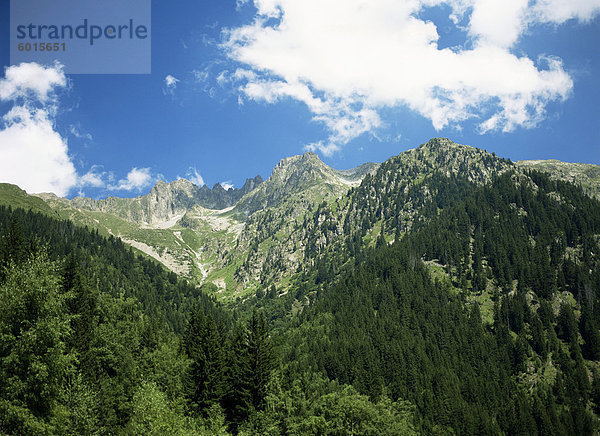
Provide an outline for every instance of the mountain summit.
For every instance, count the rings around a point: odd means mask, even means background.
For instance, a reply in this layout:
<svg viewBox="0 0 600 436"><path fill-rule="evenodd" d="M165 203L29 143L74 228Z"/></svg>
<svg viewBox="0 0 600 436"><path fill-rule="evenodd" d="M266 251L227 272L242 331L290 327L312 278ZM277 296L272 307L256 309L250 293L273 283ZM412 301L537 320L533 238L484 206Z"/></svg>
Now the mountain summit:
<svg viewBox="0 0 600 436"><path fill-rule="evenodd" d="M376 170L379 164L371 163L364 164L354 169L346 170L336 170L330 167L320 160L317 154L313 152L308 152L283 159L275 166L271 175L259 188L242 198L234 210L243 217L247 217L256 211L278 206L294 196L311 200L321 200L333 196L339 196L353 186L357 186L365 175Z"/></svg>
<svg viewBox="0 0 600 436"><path fill-rule="evenodd" d="M87 198L61 199L54 196L39 195L55 213L81 224L96 228L104 234L118 236L126 242L158 260L174 271L198 282L208 281L216 284L228 296L241 296L263 283L278 283L294 271L333 253L355 250L362 244L368 245L384 239L389 242L412 230L414 225L425 222L450 205L463 193L489 183L509 170L524 174L532 164L512 162L481 149L455 143L447 138L434 138L421 145L390 158L381 164L367 163L348 170L336 170L327 165L313 152L281 159L265 182L260 176L246 180L242 188L225 190L220 184L199 187L184 178L168 183L160 181L146 195L135 198L109 198L99 201ZM585 181L586 192L598 192L597 167L547 161L542 168L554 178Z"/></svg>

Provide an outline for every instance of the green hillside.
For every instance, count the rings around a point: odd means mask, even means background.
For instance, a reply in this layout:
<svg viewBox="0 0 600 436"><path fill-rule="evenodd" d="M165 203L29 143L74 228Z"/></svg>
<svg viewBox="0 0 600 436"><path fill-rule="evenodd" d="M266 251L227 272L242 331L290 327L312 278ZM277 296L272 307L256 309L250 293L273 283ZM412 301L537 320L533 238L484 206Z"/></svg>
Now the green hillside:
<svg viewBox="0 0 600 436"><path fill-rule="evenodd" d="M9 206L15 208L21 208L54 216L57 215L48 204L41 199L34 196L28 195L25 191L14 185L4 183L0 183L0 205Z"/></svg>
<svg viewBox="0 0 600 436"><path fill-rule="evenodd" d="M570 182L582 187L583 190L589 195L600 199L600 167L596 165L577 163L562 162L557 160L525 160L517 162L517 165L524 168L534 169L546 173L552 178Z"/></svg>
<svg viewBox="0 0 600 436"><path fill-rule="evenodd" d="M0 432L10 434L176 434L185 435L326 434L594 435L600 428L600 204L592 191L596 168L558 163L541 171L441 137L382 162L340 172L327 166L311 153L282 160L267 180L252 184L232 205L215 209L197 201L198 190L186 180L159 184L147 195L135 199L67 200L46 193L34 198L12 185L2 185L0 213L0 381Z"/></svg>

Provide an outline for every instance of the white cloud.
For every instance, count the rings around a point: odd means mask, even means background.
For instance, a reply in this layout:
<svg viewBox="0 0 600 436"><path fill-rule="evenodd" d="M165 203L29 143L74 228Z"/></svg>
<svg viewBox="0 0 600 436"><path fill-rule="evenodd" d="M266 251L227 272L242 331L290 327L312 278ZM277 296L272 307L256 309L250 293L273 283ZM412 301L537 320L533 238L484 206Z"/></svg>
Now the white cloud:
<svg viewBox="0 0 600 436"><path fill-rule="evenodd" d="M65 87L67 83L65 75L60 64L57 64L52 67L45 67L36 63L21 63L21 64L8 67L5 71L5 78L0 81L0 100L15 100L18 98L33 99L43 103L47 102L53 93L57 88Z"/></svg>
<svg viewBox="0 0 600 436"><path fill-rule="evenodd" d="M207 81L209 77L209 73L208 70L204 69L205 70L199 70L197 69L192 71L192 73L196 82L202 83Z"/></svg>
<svg viewBox="0 0 600 436"><path fill-rule="evenodd" d="M105 189L111 191L139 191L146 187L150 186L154 181L164 178L161 174L152 174L150 168L132 168L128 173L126 177L115 182L116 178L114 173L103 171L101 166L95 165L85 174L78 177L77 186L80 188L89 187Z"/></svg>
<svg viewBox="0 0 600 436"><path fill-rule="evenodd" d="M511 47L517 40L521 34L524 23L524 13L528 4L528 0L478 0L473 3L473 8L470 23L469 33L475 38L486 44L490 44L501 47Z"/></svg>
<svg viewBox="0 0 600 436"><path fill-rule="evenodd" d="M134 167L127 175L125 179L119 180L116 185L109 185L107 189L116 191L120 190L131 191L137 190L138 191L150 185L153 181L152 174L151 176L150 168L136 168Z"/></svg>
<svg viewBox="0 0 600 436"><path fill-rule="evenodd" d="M223 188L223 189L227 191L227 190L235 188L234 187L234 185L230 182L232 181L224 181L219 183Z"/></svg>
<svg viewBox="0 0 600 436"><path fill-rule="evenodd" d="M202 177L199 173L194 167L190 167L187 172L186 174L186 178L191 182L196 185L200 187L204 185L205 185L205 183Z"/></svg>
<svg viewBox="0 0 600 436"><path fill-rule="evenodd" d="M67 81L60 65L46 67L36 64L22 64L6 68L4 78L0 79L0 101L12 102L13 106L2 118L2 124L0 128L0 182L14 183L29 192L53 192L59 195L66 195L77 182L77 173L68 153L67 143L55 129L53 115L56 110L54 91L58 88L66 86Z"/></svg>
<svg viewBox="0 0 600 436"><path fill-rule="evenodd" d="M460 128L465 119L477 120L480 133L494 130L511 131L519 127L532 128L544 119L547 103L567 99L574 86L560 59L549 56L532 59L523 54L516 54L515 46L525 31L540 23L560 24L568 19L589 20L599 12L600 0L408 0L404 1L328 0L253 0L257 11L252 23L224 31L221 49L240 66L233 74L225 71L219 77L218 84L234 83L246 99L272 104L288 98L304 103L313 115L314 120L323 124L329 132L328 138L306 145L308 149L331 153L349 141L364 133L373 133L385 126L381 119L381 109L396 107L408 108L429 119L437 130L450 126ZM449 5L454 23L463 23L470 41L463 47L438 49L439 37L435 23L418 18L426 7Z"/></svg>
<svg viewBox="0 0 600 436"><path fill-rule="evenodd" d="M42 109L30 110L23 106L14 106L3 118L4 125L0 133L0 181L15 184L30 193L53 192L60 196L65 196L77 182L76 170L69 157L67 145L63 139L54 129L47 111Z"/></svg>
<svg viewBox="0 0 600 436"><path fill-rule="evenodd" d="M164 80L165 86L164 90L162 91L166 94L173 94L177 86L177 83L181 81L175 77L171 75L167 75Z"/></svg>
<svg viewBox="0 0 600 436"><path fill-rule="evenodd" d="M75 137L79 139L85 139L89 141L92 141L93 139L92 135L90 133L86 133L82 132L81 131L77 126L73 125L72 124L69 128L69 132Z"/></svg>
<svg viewBox="0 0 600 436"><path fill-rule="evenodd" d="M351 108L348 100L331 96L324 99L316 97L308 85L297 81L292 83L281 80L258 78L254 73L244 70L237 70L232 77L236 80L246 80L245 84L240 89L245 96L255 101L264 101L268 103L274 103L286 98L291 98L303 102L311 111L314 115L313 119L324 124L331 133L327 141L323 141L306 145L306 149L314 151L318 150L327 156L340 149L337 144L342 144L364 133L381 126L381 119L375 110L367 108L363 103L361 109Z"/></svg>
<svg viewBox="0 0 600 436"><path fill-rule="evenodd" d="M55 91L68 85L61 65L45 66L34 63L23 63L19 65L6 68L4 78L0 79L0 101L12 103L12 108L1 117L0 132L0 182L13 183L31 193L52 192L60 196L66 196L75 188L89 187L125 190L138 190L148 185L152 179L148 168L133 168L126 178L114 185L114 176L95 165L85 174L79 176L69 154L67 141L55 129L55 116L58 103ZM78 138L92 140L90 133L82 133L79 126L69 125L69 133Z"/></svg>
<svg viewBox="0 0 600 436"><path fill-rule="evenodd" d="M99 166L94 166L84 175L79 177L78 184L79 188L88 186L96 188L102 188L106 187L106 180L105 182L106 173L101 171Z"/></svg>
<svg viewBox="0 0 600 436"><path fill-rule="evenodd" d="M571 19L576 19L580 21L589 21L600 12L600 0L537 0L532 10L531 22L550 22L560 24Z"/></svg>

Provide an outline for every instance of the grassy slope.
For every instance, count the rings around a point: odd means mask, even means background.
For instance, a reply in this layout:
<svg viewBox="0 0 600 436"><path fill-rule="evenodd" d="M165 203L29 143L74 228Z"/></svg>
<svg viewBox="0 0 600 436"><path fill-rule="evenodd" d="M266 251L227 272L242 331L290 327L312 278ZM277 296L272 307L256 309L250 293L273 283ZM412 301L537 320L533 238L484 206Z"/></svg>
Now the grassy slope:
<svg viewBox="0 0 600 436"><path fill-rule="evenodd" d="M4 183L0 183L0 204L10 206L14 208L21 208L38 212L55 217L58 215L53 209L40 198L27 194L26 192L15 185Z"/></svg>
<svg viewBox="0 0 600 436"><path fill-rule="evenodd" d="M517 165L523 168L534 169L546 173L552 178L567 181L581 186L587 194L600 200L600 166L589 164L563 162L556 160L525 160L523 161L518 161Z"/></svg>

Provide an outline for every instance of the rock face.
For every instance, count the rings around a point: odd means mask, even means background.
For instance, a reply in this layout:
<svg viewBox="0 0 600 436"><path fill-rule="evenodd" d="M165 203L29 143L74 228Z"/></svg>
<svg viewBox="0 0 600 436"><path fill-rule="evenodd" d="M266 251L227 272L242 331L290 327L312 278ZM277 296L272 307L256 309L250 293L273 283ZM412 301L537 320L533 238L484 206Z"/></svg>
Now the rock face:
<svg viewBox="0 0 600 436"><path fill-rule="evenodd" d="M261 184L263 180L259 175L252 179L247 179L244 185L241 189L234 188L226 190L218 183L211 189L206 186L199 187L185 179L179 179L169 183L160 180L147 195L129 199L125 198L110 197L103 200L94 200L90 198L75 197L70 202L73 207L86 210L108 213L118 216L136 224L149 225L168 221L184 214L195 206L199 206L209 209L222 209L233 206L242 196L250 192Z"/></svg>
<svg viewBox="0 0 600 436"><path fill-rule="evenodd" d="M369 174L371 175L375 174L380 165L379 163L368 162L356 167L351 169L345 170L335 170L339 177L349 182L359 182L363 179L365 175Z"/></svg>

